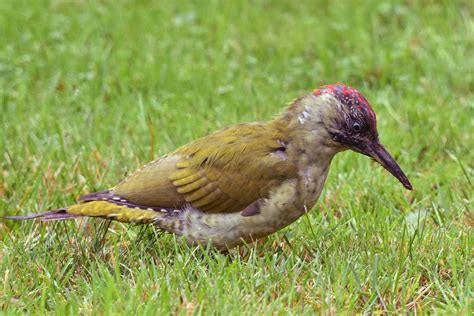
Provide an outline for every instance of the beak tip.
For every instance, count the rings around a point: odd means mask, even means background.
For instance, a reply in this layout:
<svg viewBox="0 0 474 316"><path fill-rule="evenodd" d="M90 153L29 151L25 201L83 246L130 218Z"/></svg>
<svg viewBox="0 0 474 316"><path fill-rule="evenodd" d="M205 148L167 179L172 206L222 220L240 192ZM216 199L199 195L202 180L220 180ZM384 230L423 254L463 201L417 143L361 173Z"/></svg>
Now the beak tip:
<svg viewBox="0 0 474 316"><path fill-rule="evenodd" d="M412 185L402 170L397 163L392 157L389 153L380 143L376 142L369 147L369 152L366 153L379 163L395 177L399 180L399 181L406 189L411 190L413 189Z"/></svg>
<svg viewBox="0 0 474 316"><path fill-rule="evenodd" d="M397 177L404 187L408 190L413 190L413 187L411 183L402 171L401 174L399 177Z"/></svg>

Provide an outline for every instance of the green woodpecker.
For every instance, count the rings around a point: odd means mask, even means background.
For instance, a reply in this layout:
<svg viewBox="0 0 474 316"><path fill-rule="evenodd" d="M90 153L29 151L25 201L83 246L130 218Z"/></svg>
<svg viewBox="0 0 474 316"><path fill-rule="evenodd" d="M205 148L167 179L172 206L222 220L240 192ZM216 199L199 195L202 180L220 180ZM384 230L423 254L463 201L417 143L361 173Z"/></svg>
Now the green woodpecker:
<svg viewBox="0 0 474 316"><path fill-rule="evenodd" d="M161 229L184 237L190 244L206 244L210 242L219 249L224 250L271 234L290 224L312 208L320 195L327 176L330 164L336 153L349 149L373 158L392 174L409 190L413 187L397 163L380 143L376 127L376 116L365 97L353 88L339 83L322 87L295 100L280 114L270 122L242 124L227 127L187 144L171 153L149 163L126 178L113 188L79 197L79 204L43 213L24 216L8 216L4 218L17 219L41 218L45 220L67 219L85 216L105 218L130 223L153 224Z"/></svg>

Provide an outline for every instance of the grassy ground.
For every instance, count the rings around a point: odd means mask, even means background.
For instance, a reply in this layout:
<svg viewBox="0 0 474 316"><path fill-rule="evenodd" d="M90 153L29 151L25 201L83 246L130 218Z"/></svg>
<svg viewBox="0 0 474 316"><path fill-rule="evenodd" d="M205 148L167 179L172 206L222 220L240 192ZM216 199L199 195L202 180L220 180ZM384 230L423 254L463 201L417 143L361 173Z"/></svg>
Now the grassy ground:
<svg viewBox="0 0 474 316"><path fill-rule="evenodd" d="M474 8L471 1L414 1L383 3L374 0L356 4L327 1L257 1L251 5L236 1L173 2L123 1L0 1L0 93L1 153L0 214L23 214L71 204L78 195L107 188L147 161L197 137L231 123L268 119L290 100L322 84L340 81L360 89L370 101L378 114L380 137L411 178L415 191L409 192L366 157L347 152L336 157L319 203L309 215L258 244L234 250L228 255L189 247L153 229L112 224L104 237L108 223L100 220L74 221L53 224L1 222L0 226L0 310L4 313L116 313L235 314L341 312L433 312L469 314L473 306L473 178Z"/></svg>

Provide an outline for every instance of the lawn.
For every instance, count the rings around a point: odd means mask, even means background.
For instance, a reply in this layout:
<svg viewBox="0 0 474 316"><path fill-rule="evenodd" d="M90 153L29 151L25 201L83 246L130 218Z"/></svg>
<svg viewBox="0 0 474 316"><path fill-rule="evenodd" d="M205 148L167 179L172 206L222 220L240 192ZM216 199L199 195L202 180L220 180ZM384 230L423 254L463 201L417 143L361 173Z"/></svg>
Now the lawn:
<svg viewBox="0 0 474 316"><path fill-rule="evenodd" d="M471 1L367 1L363 2L323 1L242 1L28 1L0 0L0 95L1 153L0 215L26 214L72 204L79 195L108 188L143 164L213 130L234 123L269 119L296 97L323 84L342 82L359 89L370 101L377 114L380 138L409 176L415 190L407 191L389 174L367 158L349 151L335 157L320 201L312 211L292 225L258 243L232 250L229 254L183 245L179 239L151 228L111 223L101 220L83 220L49 223L0 221L0 310L2 314L45 313L70 314L209 314L418 313L470 314L473 309L473 277L474 85L474 6Z"/></svg>

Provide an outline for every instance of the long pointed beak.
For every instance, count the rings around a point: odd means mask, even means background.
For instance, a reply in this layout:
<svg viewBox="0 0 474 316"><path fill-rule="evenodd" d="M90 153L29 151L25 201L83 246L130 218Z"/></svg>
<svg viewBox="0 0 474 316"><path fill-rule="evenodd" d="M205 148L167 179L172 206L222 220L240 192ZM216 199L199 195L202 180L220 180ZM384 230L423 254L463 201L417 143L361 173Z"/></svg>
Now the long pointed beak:
<svg viewBox="0 0 474 316"><path fill-rule="evenodd" d="M390 154L384 147L384 146L377 141L375 142L368 146L367 150L363 153L373 158L402 183L405 188L412 191L412 186L410 182L406 176L403 171L394 159Z"/></svg>

